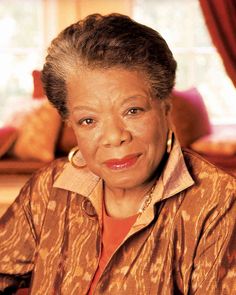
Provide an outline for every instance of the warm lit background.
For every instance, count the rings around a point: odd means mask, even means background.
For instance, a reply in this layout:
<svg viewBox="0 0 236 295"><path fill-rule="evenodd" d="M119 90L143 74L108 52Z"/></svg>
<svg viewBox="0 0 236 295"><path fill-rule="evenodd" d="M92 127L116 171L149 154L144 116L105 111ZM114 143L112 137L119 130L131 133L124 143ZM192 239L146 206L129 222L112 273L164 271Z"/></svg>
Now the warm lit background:
<svg viewBox="0 0 236 295"><path fill-rule="evenodd" d="M231 81L226 74L221 59L212 43L207 29L204 20L198 0L66 0L0 0L0 7L0 124L2 124L9 114L24 107L30 99L33 87L31 74L33 69L41 69L43 64L47 46L52 38L66 26L91 13L97 12L104 14L112 12L118 12L129 15L138 21L148 25L160 31L169 44L178 62L178 67L176 89L184 90L194 86L199 90L203 97L212 123L231 123L236 122L236 91Z"/></svg>

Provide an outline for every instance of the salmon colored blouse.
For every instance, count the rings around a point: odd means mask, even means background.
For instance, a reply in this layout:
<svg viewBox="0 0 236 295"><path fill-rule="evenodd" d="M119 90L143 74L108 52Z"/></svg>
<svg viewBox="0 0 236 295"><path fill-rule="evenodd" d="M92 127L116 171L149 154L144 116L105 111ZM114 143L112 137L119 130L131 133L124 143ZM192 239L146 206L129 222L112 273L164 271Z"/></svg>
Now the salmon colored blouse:
<svg viewBox="0 0 236 295"><path fill-rule="evenodd" d="M135 222L139 214L125 218L116 218L108 216L103 205L103 222L102 243L102 247L101 256L98 267L92 282L88 295L92 295L98 281L107 263L115 251L119 246L128 233L130 229Z"/></svg>

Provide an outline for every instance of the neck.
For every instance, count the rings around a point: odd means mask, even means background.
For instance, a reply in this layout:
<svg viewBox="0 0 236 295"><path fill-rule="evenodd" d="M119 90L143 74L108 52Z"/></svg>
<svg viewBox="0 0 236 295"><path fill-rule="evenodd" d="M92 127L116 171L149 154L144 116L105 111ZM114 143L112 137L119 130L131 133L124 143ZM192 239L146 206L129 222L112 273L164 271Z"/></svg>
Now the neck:
<svg viewBox="0 0 236 295"><path fill-rule="evenodd" d="M141 186L128 189L118 188L114 188L110 187L105 184L104 193L104 202L107 214L110 216L120 218L125 218L137 214L140 208L143 204L144 200L150 192L152 188L155 183L155 180L153 180Z"/></svg>

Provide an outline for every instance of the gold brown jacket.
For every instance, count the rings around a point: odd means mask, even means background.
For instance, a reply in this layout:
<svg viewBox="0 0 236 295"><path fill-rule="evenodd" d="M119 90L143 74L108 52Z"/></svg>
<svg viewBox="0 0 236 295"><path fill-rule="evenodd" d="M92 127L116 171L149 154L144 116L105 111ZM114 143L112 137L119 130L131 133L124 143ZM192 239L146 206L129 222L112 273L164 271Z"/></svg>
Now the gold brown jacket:
<svg viewBox="0 0 236 295"><path fill-rule="evenodd" d="M139 217L122 243L117 249L109 261L99 281L94 294L133 294L137 295L160 294L195 294L199 295L236 294L236 228L235 224L236 214L236 180L190 151L182 152L176 142L154 191L152 203ZM36 173L23 188L16 200L0 220L0 290L19 282L31 275L30 294L43 295L47 294L80 295L86 294L97 268L101 251L101 222L103 181L85 168L78 170L63 160L58 160Z"/></svg>

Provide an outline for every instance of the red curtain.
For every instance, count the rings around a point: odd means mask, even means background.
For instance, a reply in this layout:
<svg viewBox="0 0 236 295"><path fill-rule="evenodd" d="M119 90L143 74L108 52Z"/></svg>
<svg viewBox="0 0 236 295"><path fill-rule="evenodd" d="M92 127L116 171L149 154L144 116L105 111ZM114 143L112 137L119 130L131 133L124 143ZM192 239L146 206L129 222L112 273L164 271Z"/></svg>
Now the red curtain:
<svg viewBox="0 0 236 295"><path fill-rule="evenodd" d="M236 88L236 0L199 0L207 26L214 44L222 58L227 73L233 82Z"/></svg>

